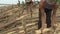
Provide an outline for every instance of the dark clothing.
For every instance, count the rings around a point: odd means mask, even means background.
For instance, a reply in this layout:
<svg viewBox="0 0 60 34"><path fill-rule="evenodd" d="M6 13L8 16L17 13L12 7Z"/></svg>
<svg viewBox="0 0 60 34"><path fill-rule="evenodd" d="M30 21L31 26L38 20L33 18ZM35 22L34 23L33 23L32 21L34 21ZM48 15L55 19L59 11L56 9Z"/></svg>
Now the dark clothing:
<svg viewBox="0 0 60 34"><path fill-rule="evenodd" d="M46 14L46 20L47 28L51 27L51 13L53 8L53 4L48 4L45 0L44 5L44 10ZM39 30L42 26L41 17L41 12L39 8L39 17L38 28Z"/></svg>
<svg viewBox="0 0 60 34"><path fill-rule="evenodd" d="M52 9L54 4L48 4L45 0L44 5L44 7L50 9Z"/></svg>
<svg viewBox="0 0 60 34"><path fill-rule="evenodd" d="M47 28L50 28L51 26L51 15L53 7L57 1L58 0L54 1L50 4L46 1L44 3L44 10L46 14L46 20ZM38 28L39 30L42 26L41 17L41 12L39 8L39 17Z"/></svg>
<svg viewBox="0 0 60 34"><path fill-rule="evenodd" d="M44 1L44 7L49 9L53 9L53 7L57 1L57 0L50 3L52 4L50 4L46 1Z"/></svg>
<svg viewBox="0 0 60 34"><path fill-rule="evenodd" d="M31 1L30 2L26 2L26 4L30 5L30 4L34 3Z"/></svg>
<svg viewBox="0 0 60 34"><path fill-rule="evenodd" d="M46 14L46 20L47 28L51 27L51 15L52 9L50 9L44 8L44 10ZM41 12L39 8L39 17L38 28L39 30L42 26L41 17Z"/></svg>

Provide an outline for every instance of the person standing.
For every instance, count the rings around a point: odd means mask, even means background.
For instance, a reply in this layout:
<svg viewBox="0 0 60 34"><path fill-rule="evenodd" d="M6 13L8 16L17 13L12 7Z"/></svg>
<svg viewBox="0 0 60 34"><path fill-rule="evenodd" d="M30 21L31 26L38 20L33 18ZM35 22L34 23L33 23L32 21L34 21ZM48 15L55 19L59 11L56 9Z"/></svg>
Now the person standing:
<svg viewBox="0 0 60 34"><path fill-rule="evenodd" d="M43 32L45 24L46 22L47 26L48 30L50 30L48 29L52 27L53 29L54 26L56 14L56 9L57 11L58 5L57 0L41 0L39 6L39 16L38 29L42 28L41 29L41 32Z"/></svg>
<svg viewBox="0 0 60 34"><path fill-rule="evenodd" d="M18 7L20 7L20 1L18 0L18 4L17 2Z"/></svg>

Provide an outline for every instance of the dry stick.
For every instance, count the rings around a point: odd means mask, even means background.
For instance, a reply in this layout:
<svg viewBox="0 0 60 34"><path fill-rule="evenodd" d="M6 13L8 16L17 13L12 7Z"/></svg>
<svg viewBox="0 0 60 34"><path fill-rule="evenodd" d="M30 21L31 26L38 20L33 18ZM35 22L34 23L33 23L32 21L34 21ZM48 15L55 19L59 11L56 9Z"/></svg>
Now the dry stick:
<svg viewBox="0 0 60 34"><path fill-rule="evenodd" d="M26 22L25 24L22 18L22 24L25 32L23 33L27 34L26 26ZM24 6L22 12L23 15L24 10Z"/></svg>
<svg viewBox="0 0 60 34"><path fill-rule="evenodd" d="M20 20L21 18L22 21L22 25L24 29L25 33L26 34L27 34L26 25L26 23L24 23L23 18L24 18L30 14L26 15L28 14L25 15L20 17L20 18L19 18L15 20Z"/></svg>
<svg viewBox="0 0 60 34"><path fill-rule="evenodd" d="M22 18L22 24L25 32L23 33L27 34L26 27L26 22L25 24Z"/></svg>

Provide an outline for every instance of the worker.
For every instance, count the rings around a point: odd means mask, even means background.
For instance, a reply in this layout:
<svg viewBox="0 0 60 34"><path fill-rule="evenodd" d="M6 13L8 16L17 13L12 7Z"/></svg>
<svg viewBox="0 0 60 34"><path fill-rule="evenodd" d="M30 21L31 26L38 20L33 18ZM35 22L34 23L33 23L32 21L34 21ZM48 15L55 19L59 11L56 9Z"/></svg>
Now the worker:
<svg viewBox="0 0 60 34"><path fill-rule="evenodd" d="M38 29L41 29L41 33L43 33L43 30L46 30L46 29L44 29L45 23L47 24L47 31L48 30L50 30L51 26L53 29L54 25L56 18L55 20L56 14L56 13L58 6L57 0L41 0L39 6L39 20L38 25Z"/></svg>

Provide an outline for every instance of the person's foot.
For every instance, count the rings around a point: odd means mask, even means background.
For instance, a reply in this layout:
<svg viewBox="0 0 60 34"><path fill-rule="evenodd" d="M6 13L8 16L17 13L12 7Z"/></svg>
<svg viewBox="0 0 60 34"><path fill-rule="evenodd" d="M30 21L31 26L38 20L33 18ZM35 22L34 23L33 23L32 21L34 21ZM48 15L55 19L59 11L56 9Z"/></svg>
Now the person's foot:
<svg viewBox="0 0 60 34"><path fill-rule="evenodd" d="M43 33L49 31L51 31L51 28L45 28L43 31ZM41 29L37 30L34 32L38 33L41 33Z"/></svg>
<svg viewBox="0 0 60 34"><path fill-rule="evenodd" d="M47 25L47 28L51 28L51 25Z"/></svg>
<svg viewBox="0 0 60 34"><path fill-rule="evenodd" d="M51 28L46 28L42 31L44 32L51 31Z"/></svg>

